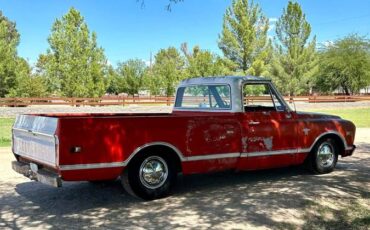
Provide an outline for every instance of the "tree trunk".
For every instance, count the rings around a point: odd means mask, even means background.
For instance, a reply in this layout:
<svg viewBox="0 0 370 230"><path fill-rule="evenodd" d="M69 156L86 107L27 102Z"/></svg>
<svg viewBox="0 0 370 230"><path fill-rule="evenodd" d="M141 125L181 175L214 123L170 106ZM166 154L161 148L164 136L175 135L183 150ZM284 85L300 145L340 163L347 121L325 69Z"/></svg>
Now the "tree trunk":
<svg viewBox="0 0 370 230"><path fill-rule="evenodd" d="M342 84L342 87L345 93L345 95L350 95L350 93L348 87L346 85Z"/></svg>

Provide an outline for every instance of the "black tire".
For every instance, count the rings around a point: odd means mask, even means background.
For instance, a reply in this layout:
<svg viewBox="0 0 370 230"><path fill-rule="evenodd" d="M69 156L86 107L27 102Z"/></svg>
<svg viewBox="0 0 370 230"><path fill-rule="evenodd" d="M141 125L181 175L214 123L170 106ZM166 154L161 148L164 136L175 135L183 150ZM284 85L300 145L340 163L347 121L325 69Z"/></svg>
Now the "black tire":
<svg viewBox="0 0 370 230"><path fill-rule="evenodd" d="M121 177L121 182L126 191L130 194L145 200L152 200L161 198L165 197L169 195L173 186L175 183L177 175L174 162L165 154L145 153L141 156L133 159L125 170ZM157 168L154 172L150 172L153 168Z"/></svg>
<svg viewBox="0 0 370 230"><path fill-rule="evenodd" d="M309 170L314 173L318 174L322 174L329 173L333 171L336 165L338 159L339 151L338 143L333 139L331 138L323 138L316 143L310 154L307 162L306 162Z"/></svg>

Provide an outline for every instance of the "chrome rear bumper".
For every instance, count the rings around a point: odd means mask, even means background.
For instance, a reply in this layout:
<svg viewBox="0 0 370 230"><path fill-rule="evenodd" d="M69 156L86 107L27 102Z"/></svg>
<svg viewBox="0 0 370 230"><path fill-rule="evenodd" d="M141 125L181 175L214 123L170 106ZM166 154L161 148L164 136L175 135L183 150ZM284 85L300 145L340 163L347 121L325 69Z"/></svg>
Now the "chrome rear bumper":
<svg viewBox="0 0 370 230"><path fill-rule="evenodd" d="M43 169L38 169L36 172L31 169L30 165L25 163L16 161L12 161L12 169L18 173L19 173L31 179L31 180L35 180L40 182L44 184L50 185L54 187L61 187L62 185L62 181L60 177L56 174Z"/></svg>

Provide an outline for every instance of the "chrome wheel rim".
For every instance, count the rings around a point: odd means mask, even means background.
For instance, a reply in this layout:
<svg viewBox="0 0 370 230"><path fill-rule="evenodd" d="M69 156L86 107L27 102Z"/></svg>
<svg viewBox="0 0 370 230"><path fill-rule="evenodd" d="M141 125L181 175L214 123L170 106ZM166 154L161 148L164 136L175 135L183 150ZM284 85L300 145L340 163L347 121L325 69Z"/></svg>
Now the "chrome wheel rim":
<svg viewBox="0 0 370 230"><path fill-rule="evenodd" d="M158 156L150 156L143 161L141 165L139 173L140 173L140 180L143 185L147 188L151 189L155 189L161 187L165 182L168 176L168 167L166 161L162 158Z"/></svg>
<svg viewBox="0 0 370 230"><path fill-rule="evenodd" d="M331 167L334 161L335 157L334 149L332 145L326 141L319 146L317 154L317 158L318 164L322 167Z"/></svg>

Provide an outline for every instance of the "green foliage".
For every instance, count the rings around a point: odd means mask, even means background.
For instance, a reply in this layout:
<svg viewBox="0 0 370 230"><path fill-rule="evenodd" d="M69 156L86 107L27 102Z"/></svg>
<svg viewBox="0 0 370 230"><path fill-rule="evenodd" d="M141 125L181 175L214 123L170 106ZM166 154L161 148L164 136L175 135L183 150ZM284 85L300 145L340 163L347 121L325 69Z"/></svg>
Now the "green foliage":
<svg viewBox="0 0 370 230"><path fill-rule="evenodd" d="M37 75L32 75L31 73L31 69L28 64L27 61L21 58L18 58L17 63L17 70L16 87L12 88L9 92L7 96L10 97L42 97L47 95L46 91L46 87L42 77L41 77Z"/></svg>
<svg viewBox="0 0 370 230"><path fill-rule="evenodd" d="M161 49L155 56L155 61L152 70L153 77L151 78L152 83L156 83L158 87L163 91L166 96L173 96L175 92L176 87L179 81L183 79L183 71L185 63L184 58L180 54L177 49L173 47L170 47L166 49Z"/></svg>
<svg viewBox="0 0 370 230"><path fill-rule="evenodd" d="M15 23L11 21L3 15L0 10L0 97L4 97L8 94L10 90L16 87L18 74L17 69L17 64L19 58L17 54L17 48L19 41L20 36L16 28Z"/></svg>
<svg viewBox="0 0 370 230"><path fill-rule="evenodd" d="M220 57L206 50L201 50L199 46L195 46L192 52L188 52L187 43L182 43L181 49L186 59L186 67L185 74L186 78L197 77L220 76L231 74L231 72L228 66L228 63Z"/></svg>
<svg viewBox="0 0 370 230"><path fill-rule="evenodd" d="M46 92L49 94L57 95L61 94L61 80L58 76L54 74L54 70L53 69L55 65L53 65L53 55L50 53L46 54L40 54L37 62L35 68L36 75L41 77L42 78L46 88Z"/></svg>
<svg viewBox="0 0 370 230"><path fill-rule="evenodd" d="M138 94L142 86L146 68L145 62L141 60L137 59L132 59L125 62L121 63L118 64L117 73L119 77L123 80L120 84L119 82L118 85L122 84L121 85L120 89L124 92L130 94L128 95L133 95Z"/></svg>
<svg viewBox="0 0 370 230"><path fill-rule="evenodd" d="M235 71L241 70L244 74L250 74L259 76L262 75L268 75L268 68L271 57L271 43L267 36L269 25L269 20L263 15L259 6L254 4L253 2L249 4L248 0L233 0L232 6L228 8L224 16L223 26L218 45L225 56L237 65L237 69Z"/></svg>
<svg viewBox="0 0 370 230"><path fill-rule="evenodd" d="M110 94L113 94L118 95L118 94L123 92L124 85L123 78L117 74L116 70L110 65L108 65L107 67L106 65L105 73L106 79L105 77L106 92Z"/></svg>
<svg viewBox="0 0 370 230"><path fill-rule="evenodd" d="M338 40L333 44L326 47L320 56L319 74L316 80L316 89L322 92L331 92L338 88L342 88L347 95L353 93L358 93L360 89L370 85L370 43L369 39L354 34Z"/></svg>
<svg viewBox="0 0 370 230"><path fill-rule="evenodd" d="M277 86L283 94L295 95L302 93L307 93L312 85L311 79L316 73L318 68L317 66L318 62L315 45L316 41L315 36L310 42L308 41L311 31L311 25L305 20L305 15L302 11L301 7L298 3L294 3L290 1L286 9L283 10L283 14L276 23L276 36L277 34L276 50L271 70L272 76Z"/></svg>
<svg viewBox="0 0 370 230"><path fill-rule="evenodd" d="M106 61L102 48L98 47L95 32L90 33L86 23L80 13L76 9L71 8L68 13L61 18L56 20L52 27L51 34L48 39L50 47L45 55L40 56L37 67L39 72L42 73L48 83L48 89L53 93L61 92L63 96L72 97L97 97L101 96L105 93L104 76L104 69Z"/></svg>
<svg viewBox="0 0 370 230"><path fill-rule="evenodd" d="M162 89L164 84L163 83L163 79L158 76L155 76L154 73L153 68L149 67L150 68L147 68L145 76L144 74L143 83L143 87L150 92L150 95L155 95L155 96L163 94L162 91L163 91Z"/></svg>
<svg viewBox="0 0 370 230"><path fill-rule="evenodd" d="M17 52L20 36L16 29L16 25L0 13L0 97L38 97L50 95L60 95L70 97L98 97L106 93L115 94L126 93L132 95L138 94L139 90L148 90L153 95L174 95L178 82L184 78L233 75L250 75L271 77L282 93L291 95L306 94L313 89L320 92L327 93L339 88L343 89L347 94L356 93L362 88L370 85L370 43L367 38L356 35L351 35L339 40L319 53L316 52L316 37L310 39L311 27L298 3L290 1L276 24L274 47L267 35L269 24L268 18L264 16L259 5L247 0L233 0L231 5L225 12L218 45L225 56L220 56L196 46L189 51L186 43L182 44L180 53L175 47L160 50L155 56L154 64L148 67L141 60L133 59L118 64L116 69L107 64L103 49L98 46L96 34L90 31L81 14L73 8L66 14L54 22L48 41L50 46L46 53L40 54L33 72L26 60L18 57ZM169 1L175 3L179 0Z"/></svg>
<svg viewBox="0 0 370 230"><path fill-rule="evenodd" d="M260 96L264 94L269 94L268 90L270 90L264 85L260 85L250 84L246 84L248 85L244 85L243 92L244 93L244 97L247 96Z"/></svg>

